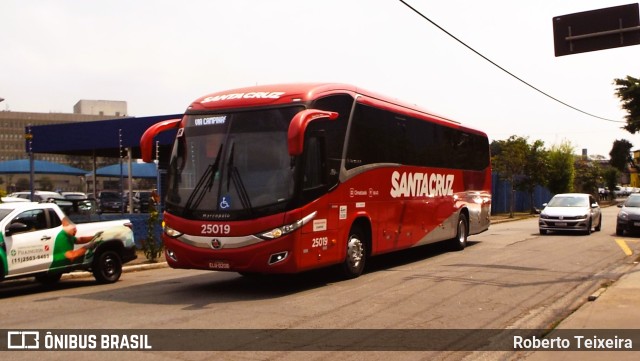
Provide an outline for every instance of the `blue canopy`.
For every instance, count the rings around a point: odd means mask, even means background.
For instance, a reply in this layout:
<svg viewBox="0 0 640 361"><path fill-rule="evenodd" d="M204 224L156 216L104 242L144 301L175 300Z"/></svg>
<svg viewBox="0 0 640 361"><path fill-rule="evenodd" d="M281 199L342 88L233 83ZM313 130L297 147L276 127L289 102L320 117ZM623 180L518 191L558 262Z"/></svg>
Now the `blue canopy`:
<svg viewBox="0 0 640 361"><path fill-rule="evenodd" d="M152 163L131 163L132 175L133 178L157 178L157 173L156 164ZM96 170L96 175L104 177L121 177L121 169L120 164L115 164L109 166L103 167ZM122 176L128 177L128 166L125 161L122 165ZM90 177L94 174L92 172L85 174Z"/></svg>
<svg viewBox="0 0 640 361"><path fill-rule="evenodd" d="M57 163L38 160L34 160L34 173L39 174L51 174L74 175L85 175L88 171L77 168ZM26 174L30 173L30 159L23 159L21 160L13 160L0 162L0 174Z"/></svg>
<svg viewBox="0 0 640 361"><path fill-rule="evenodd" d="M27 127L25 133L31 132L32 136L31 145L28 140L24 145L35 153L48 153L108 157L120 157L124 148L131 148L133 158L140 158L140 140L143 133L152 125L164 120L181 118L183 114L174 114L148 117L134 117L120 118L98 121L90 121L43 125ZM163 159L168 157L177 130L173 130L160 134L156 139L159 143L161 152L165 153Z"/></svg>

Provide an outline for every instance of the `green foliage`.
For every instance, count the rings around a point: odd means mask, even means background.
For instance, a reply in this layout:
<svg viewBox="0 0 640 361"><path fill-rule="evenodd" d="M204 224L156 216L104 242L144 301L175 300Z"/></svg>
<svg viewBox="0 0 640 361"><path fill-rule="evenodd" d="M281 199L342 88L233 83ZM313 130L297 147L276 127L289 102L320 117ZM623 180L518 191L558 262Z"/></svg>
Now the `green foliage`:
<svg viewBox="0 0 640 361"><path fill-rule="evenodd" d="M28 178L19 178L16 183L15 185L16 187L16 191L21 191L30 190L30 183Z"/></svg>
<svg viewBox="0 0 640 361"><path fill-rule="evenodd" d="M605 169L603 173L603 176L606 187L609 190L610 194L614 194L614 192L618 183L619 178L620 174L618 170L617 169L613 167L608 167L610 168Z"/></svg>
<svg viewBox="0 0 640 361"><path fill-rule="evenodd" d="M531 209L532 214L536 212L534 202L534 193L536 185L546 185L549 169L549 152L544 147L544 142L540 140L536 140L533 144L528 145L527 154L525 162L524 173L518 180L516 185L516 189L524 191L529 194Z"/></svg>
<svg viewBox="0 0 640 361"><path fill-rule="evenodd" d="M622 139L620 140L615 140L613 144L612 148L609 154L610 156L610 165L617 169L618 171L622 172L626 171L630 162L631 156L630 156L633 145L627 140Z"/></svg>
<svg viewBox="0 0 640 361"><path fill-rule="evenodd" d="M508 140L492 142L491 147L493 156L492 163L494 170L497 171L501 179L509 181L511 185L511 195L515 189L528 192L532 200L534 190L537 185L544 185L547 177L548 159L548 153L544 148L544 142L537 140L533 144L528 144L528 139L513 135ZM510 205L510 216L513 216L514 204L514 197L512 197ZM531 202L533 211L533 202Z"/></svg>
<svg viewBox="0 0 640 361"><path fill-rule="evenodd" d="M578 157L574 163L575 169L575 184L578 191L594 195L598 194L598 189L599 181L603 175L603 171L598 162L594 162L582 157Z"/></svg>
<svg viewBox="0 0 640 361"><path fill-rule="evenodd" d="M155 202L151 201L149 207L149 217L147 221L147 236L142 242L142 248L146 258L153 263L157 262L157 259L161 256L163 249L162 243L156 239L156 226L159 226L159 213L156 207Z"/></svg>
<svg viewBox="0 0 640 361"><path fill-rule="evenodd" d="M614 84L617 86L615 95L619 97L622 102L622 108L628 112L625 118L627 124L623 128L633 134L640 130L640 80L630 76L623 79L614 79Z"/></svg>
<svg viewBox="0 0 640 361"><path fill-rule="evenodd" d="M573 191L573 187L575 175L574 160L574 149L570 142L566 141L559 145L553 146L549 152L549 172L547 180L547 188L554 194L565 193Z"/></svg>
<svg viewBox="0 0 640 361"><path fill-rule="evenodd" d="M53 191L54 185L51 179L52 178L50 178L46 176L42 176L38 182L40 186L36 188L39 190L48 191Z"/></svg>

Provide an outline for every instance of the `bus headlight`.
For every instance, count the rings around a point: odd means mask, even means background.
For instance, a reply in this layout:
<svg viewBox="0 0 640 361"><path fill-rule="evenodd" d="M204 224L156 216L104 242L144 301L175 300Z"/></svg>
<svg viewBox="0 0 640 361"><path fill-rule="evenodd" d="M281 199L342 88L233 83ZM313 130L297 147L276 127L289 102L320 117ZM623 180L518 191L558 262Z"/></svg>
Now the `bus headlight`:
<svg viewBox="0 0 640 361"><path fill-rule="evenodd" d="M305 217L293 223L276 228L270 231L265 232L257 235L259 237L265 239L275 239L279 238L296 230L300 228L314 218L317 212L313 212Z"/></svg>
<svg viewBox="0 0 640 361"><path fill-rule="evenodd" d="M184 234L172 228L165 225L164 229L165 235L166 233L169 237L176 238Z"/></svg>

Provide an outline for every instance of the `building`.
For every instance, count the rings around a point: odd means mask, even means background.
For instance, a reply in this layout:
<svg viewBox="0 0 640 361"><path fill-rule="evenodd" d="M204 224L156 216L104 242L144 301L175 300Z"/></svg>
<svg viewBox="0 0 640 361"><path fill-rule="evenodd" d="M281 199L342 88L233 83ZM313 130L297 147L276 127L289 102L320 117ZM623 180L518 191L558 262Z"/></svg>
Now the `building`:
<svg viewBox="0 0 640 361"><path fill-rule="evenodd" d="M126 101L91 100L79 100L74 106L74 114L94 115L103 116L113 116L118 117L127 115L127 105Z"/></svg>
<svg viewBox="0 0 640 361"><path fill-rule="evenodd" d="M118 103L124 103L124 109L121 104L116 112L114 108L102 108L103 115L98 114L64 113L41 113L0 111L0 161L27 159L29 155L25 138L30 126L101 120L119 118L114 114L120 110L123 117L126 113L126 102L114 102ZM46 175L47 179L53 182L54 189L69 190L79 190L77 177L50 175ZM84 169L89 169L77 164L77 160L65 155L55 154L35 154L34 159L66 164ZM0 190L12 191L16 189L17 180L22 180L26 175L0 175ZM36 182L45 177L36 175ZM113 112L113 115L107 115L107 112ZM78 110L84 110L80 106Z"/></svg>

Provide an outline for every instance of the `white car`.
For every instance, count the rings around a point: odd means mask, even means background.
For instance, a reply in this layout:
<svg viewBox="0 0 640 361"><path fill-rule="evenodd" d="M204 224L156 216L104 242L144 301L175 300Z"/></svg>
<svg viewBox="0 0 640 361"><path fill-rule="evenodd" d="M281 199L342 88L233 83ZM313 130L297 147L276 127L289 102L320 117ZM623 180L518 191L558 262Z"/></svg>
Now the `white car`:
<svg viewBox="0 0 640 361"><path fill-rule="evenodd" d="M544 209L541 211L539 219L539 230L540 234L545 235L549 231L578 231L588 235L594 230L601 231L602 217L601 210L597 202L594 197L588 194L576 193L567 193L565 194L557 194L550 200L548 204L544 204Z"/></svg>
<svg viewBox="0 0 640 361"><path fill-rule="evenodd" d="M0 203L20 202L30 202L30 200L18 197L6 196L8 197L1 197L0 199Z"/></svg>
<svg viewBox="0 0 640 361"><path fill-rule="evenodd" d="M34 191L33 196L33 202L51 202L55 203L65 212L69 212L73 205L71 201L69 201L59 193L50 191ZM27 200L31 200L32 198L31 192L24 191L22 192L16 192L9 194L10 197L21 198Z"/></svg>

